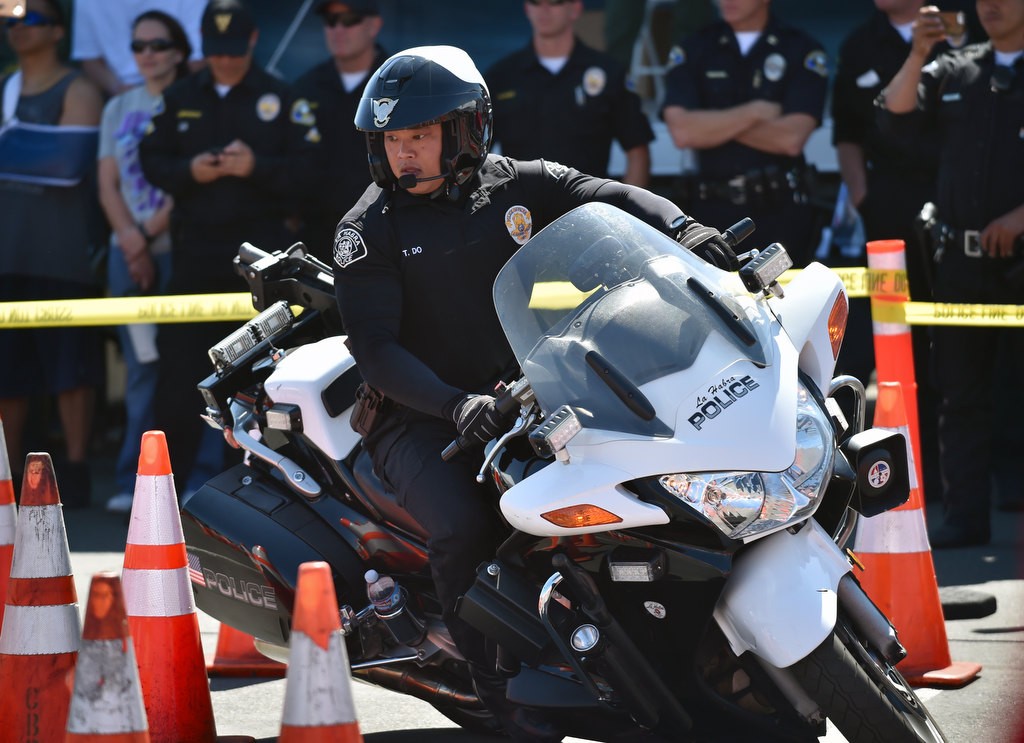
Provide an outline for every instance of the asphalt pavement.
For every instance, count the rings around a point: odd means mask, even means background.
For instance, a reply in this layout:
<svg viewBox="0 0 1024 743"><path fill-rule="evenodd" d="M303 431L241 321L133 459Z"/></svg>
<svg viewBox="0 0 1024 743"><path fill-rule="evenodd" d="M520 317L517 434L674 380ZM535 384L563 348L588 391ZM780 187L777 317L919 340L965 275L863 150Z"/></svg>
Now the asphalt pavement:
<svg viewBox="0 0 1024 743"><path fill-rule="evenodd" d="M993 540L989 546L931 552L942 601L990 608L995 602L995 613L972 619L946 620L945 625L951 659L979 663L984 667L978 678L960 689L920 689L919 693L951 742L1022 743L1024 727L1024 582L1024 513L993 513ZM492 739L461 732L428 704L362 683L353 683L353 692L361 730L368 743L482 743ZM80 602L87 596L90 577L99 570L120 570L127 533L127 517L104 512L103 505L111 492L108 461L98 460L93 465L93 505L87 509L65 511L64 515ZM210 681L219 735L248 735L261 743L275 741L279 730L285 680L215 679ZM217 621L200 613L200 630L207 659L213 659L219 628ZM928 522L934 522L940 507L930 501L925 509ZM832 730L823 740L833 743L845 740Z"/></svg>

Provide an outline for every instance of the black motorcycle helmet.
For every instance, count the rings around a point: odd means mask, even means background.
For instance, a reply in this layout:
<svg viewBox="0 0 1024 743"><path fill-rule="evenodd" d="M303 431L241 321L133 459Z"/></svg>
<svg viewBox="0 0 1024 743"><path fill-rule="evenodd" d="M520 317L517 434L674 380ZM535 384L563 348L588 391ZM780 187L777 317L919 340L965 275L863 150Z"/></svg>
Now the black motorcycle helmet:
<svg viewBox="0 0 1024 743"><path fill-rule="evenodd" d="M457 187L469 180L481 167L488 153L492 135L492 107L485 81L466 51L450 46L424 46L406 50L392 56L368 79L353 122L357 129L366 133L370 172L374 182L382 188L390 188L399 183L388 162L384 147L384 132L441 122L443 134L441 173L447 188Z"/></svg>

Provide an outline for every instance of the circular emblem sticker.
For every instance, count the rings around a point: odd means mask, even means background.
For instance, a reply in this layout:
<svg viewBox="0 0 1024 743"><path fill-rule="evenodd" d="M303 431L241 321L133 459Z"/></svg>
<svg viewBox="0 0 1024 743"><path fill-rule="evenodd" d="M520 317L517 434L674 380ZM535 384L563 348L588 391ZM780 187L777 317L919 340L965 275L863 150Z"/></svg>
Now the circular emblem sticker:
<svg viewBox="0 0 1024 743"><path fill-rule="evenodd" d="M665 619L667 615L667 611L664 605L655 601L645 601L644 606L648 613L656 619Z"/></svg>
<svg viewBox="0 0 1024 743"><path fill-rule="evenodd" d="M869 470L867 478L869 483L873 488L878 489L883 488L887 483L891 476L891 467L885 461L880 461L873 464Z"/></svg>
<svg viewBox="0 0 1024 743"><path fill-rule="evenodd" d="M764 74L769 81L776 82L783 78L786 68L786 62L784 57L778 53L771 53L765 60L763 68Z"/></svg>
<svg viewBox="0 0 1024 743"><path fill-rule="evenodd" d="M278 115L281 109L281 103L280 98L275 94L269 93L260 97L257 103L257 114L260 120L267 122L273 121Z"/></svg>
<svg viewBox="0 0 1024 743"><path fill-rule="evenodd" d="M604 90L607 79L606 73L602 68L594 66L589 68L584 72L583 79L583 88L585 93L592 97L599 95Z"/></svg>
<svg viewBox="0 0 1024 743"><path fill-rule="evenodd" d="M510 235L517 244L522 245L526 243L531 236L532 230L532 215L526 207L520 205L516 205L509 208L505 215L505 225Z"/></svg>

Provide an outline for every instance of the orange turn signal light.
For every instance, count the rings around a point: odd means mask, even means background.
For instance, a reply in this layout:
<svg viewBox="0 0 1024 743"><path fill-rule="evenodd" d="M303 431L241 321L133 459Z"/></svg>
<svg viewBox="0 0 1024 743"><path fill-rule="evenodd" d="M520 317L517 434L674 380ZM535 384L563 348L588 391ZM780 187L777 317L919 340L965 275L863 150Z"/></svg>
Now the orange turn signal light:
<svg viewBox="0 0 1024 743"><path fill-rule="evenodd" d="M565 528L577 528L621 522L621 517L602 508L589 504L580 504L559 509L541 514L542 518L558 526Z"/></svg>
<svg viewBox="0 0 1024 743"><path fill-rule="evenodd" d="M849 311L848 299L844 292L840 292L837 296L829 315L828 324L828 331L833 353L834 359L838 358L842 341L844 337Z"/></svg>

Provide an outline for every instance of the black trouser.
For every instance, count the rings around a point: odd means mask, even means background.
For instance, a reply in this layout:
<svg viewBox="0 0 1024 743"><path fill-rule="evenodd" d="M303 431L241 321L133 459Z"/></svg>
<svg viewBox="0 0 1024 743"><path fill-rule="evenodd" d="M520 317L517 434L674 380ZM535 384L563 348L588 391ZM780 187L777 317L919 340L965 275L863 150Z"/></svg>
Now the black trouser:
<svg viewBox="0 0 1024 743"><path fill-rule="evenodd" d="M911 301L931 301L934 269L932 256L927 254L914 229L914 220L926 202L933 200L934 183L924 179L910 179L901 174L893 174L875 169L868 172L868 195L859 208L868 241L894 239L904 240L906 248L906 266ZM931 334L928 326L911 326L912 347L915 369L924 494L937 499L941 489L938 462L939 458L937 429L939 399L930 379ZM850 317L843 349L839 361L851 363L860 372L869 374L874 368L873 337L869 298L857 298L850 301Z"/></svg>
<svg viewBox="0 0 1024 743"><path fill-rule="evenodd" d="M941 397L939 420L939 439L945 520L950 524L968 529L988 530L992 467L994 405L1004 398L993 386L997 379L998 344L1005 344L1003 358L1017 369L1024 369L1024 329L1011 327L938 326L933 327L932 369L935 386ZM965 256L962 249L947 247L936 271L935 299L940 302L1007 304L1024 304L1024 291L1012 289L1005 280L1005 273L1013 261Z"/></svg>
<svg viewBox="0 0 1024 743"><path fill-rule="evenodd" d="M485 657L483 636L454 615L457 600L473 583L478 565L493 555L500 539L499 518L496 511L496 503L488 500L488 491L474 480L483 459L479 448L460 454L449 462L441 461L440 453L456 436L455 426L450 422L401 409L368 438L367 444L373 459L375 472L396 496L399 504L414 517L427 532L431 571L446 623L458 648L467 659L482 667L494 664Z"/></svg>
<svg viewBox="0 0 1024 743"><path fill-rule="evenodd" d="M753 203L738 205L721 199L694 200L691 204L681 206L686 212L701 223L723 231L745 217L750 217L755 221L756 231L741 245L741 251L764 247L773 242L780 242L787 250L798 268L805 266L810 261L815 245L812 245L814 220L813 207L808 204L793 203L790 196L780 197L780 204L771 206Z"/></svg>

